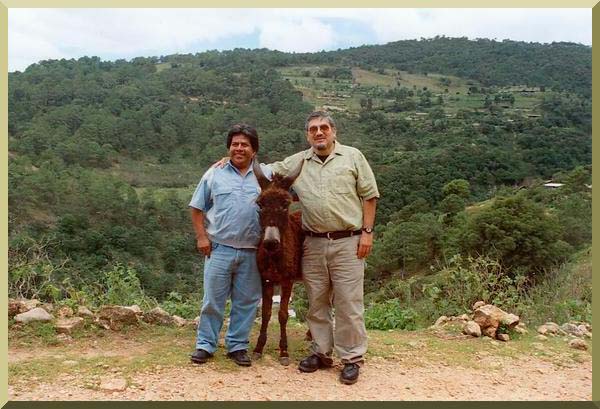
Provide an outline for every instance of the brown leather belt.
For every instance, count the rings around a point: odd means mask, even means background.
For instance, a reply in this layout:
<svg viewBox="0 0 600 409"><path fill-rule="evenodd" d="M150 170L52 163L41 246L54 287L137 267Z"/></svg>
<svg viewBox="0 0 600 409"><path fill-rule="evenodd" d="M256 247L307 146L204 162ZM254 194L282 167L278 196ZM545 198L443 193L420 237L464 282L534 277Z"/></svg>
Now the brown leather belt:
<svg viewBox="0 0 600 409"><path fill-rule="evenodd" d="M349 237L362 234L362 230L351 231L347 230L343 231L337 231L318 233L310 231L304 230L304 234L308 236L313 237L327 238L331 240L337 240L337 239Z"/></svg>

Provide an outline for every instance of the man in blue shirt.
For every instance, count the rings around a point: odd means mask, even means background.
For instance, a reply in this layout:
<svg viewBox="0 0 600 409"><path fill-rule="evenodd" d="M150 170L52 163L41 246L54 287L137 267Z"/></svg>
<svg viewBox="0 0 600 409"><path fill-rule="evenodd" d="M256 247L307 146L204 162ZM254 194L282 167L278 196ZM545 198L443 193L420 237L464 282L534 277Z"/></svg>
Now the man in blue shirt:
<svg viewBox="0 0 600 409"><path fill-rule="evenodd" d="M261 281L256 262L256 253L261 233L256 202L260 189L252 168L252 162L258 150L259 144L256 130L245 124L236 124L229 130L227 138L230 159L226 167L210 168L203 176L190 202L193 226L196 234L197 248L205 257L204 272L204 296L197 333L196 350L191 356L191 361L199 364L207 362L217 349L219 334L223 323L226 300L231 297L230 321L225 338L228 355L237 365L250 366L251 361L248 355L249 336L261 295ZM263 171L268 177L272 173L265 167Z"/></svg>

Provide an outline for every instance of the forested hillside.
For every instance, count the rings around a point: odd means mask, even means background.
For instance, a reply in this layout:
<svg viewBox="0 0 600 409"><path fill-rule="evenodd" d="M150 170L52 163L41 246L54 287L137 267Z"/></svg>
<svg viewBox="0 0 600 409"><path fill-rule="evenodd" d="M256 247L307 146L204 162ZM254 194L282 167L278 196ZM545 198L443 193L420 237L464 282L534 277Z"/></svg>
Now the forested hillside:
<svg viewBox="0 0 600 409"><path fill-rule="evenodd" d="M547 313L574 319L589 319L591 300L591 271L570 268L569 259L586 264L586 251L591 243L591 47L567 43L545 44L440 37L310 54L290 54L265 50L239 50L106 61L96 57L43 61L9 75L9 294L64 302L160 304L172 313L194 317L200 303L202 262L196 252L187 205L197 181L210 164L225 154L225 133L232 123L245 121L257 126L261 139L260 161L274 161L305 148L304 117L316 107L331 111L338 123L338 140L362 150L374 169L382 196L378 207L375 248L367 267L367 292L373 304L367 312L376 327L381 304L396 315L399 326L421 325L436 314L457 312L481 298L534 314L533 304L543 302L538 289L575 274L582 286L551 301L558 307ZM472 282L470 290L453 299L452 284ZM548 180L564 184L555 190L542 186ZM301 313L303 299L299 295L296 307ZM406 303L406 291L410 292L414 304Z"/></svg>

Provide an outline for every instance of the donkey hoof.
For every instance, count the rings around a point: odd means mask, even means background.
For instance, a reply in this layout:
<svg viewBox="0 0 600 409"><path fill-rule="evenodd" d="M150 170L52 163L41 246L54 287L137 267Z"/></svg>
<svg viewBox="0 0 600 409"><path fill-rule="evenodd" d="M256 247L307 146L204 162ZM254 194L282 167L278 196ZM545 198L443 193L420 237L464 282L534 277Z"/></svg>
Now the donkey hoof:
<svg viewBox="0 0 600 409"><path fill-rule="evenodd" d="M289 357L280 357L279 359L279 363L284 366L288 366L290 364L290 360Z"/></svg>
<svg viewBox="0 0 600 409"><path fill-rule="evenodd" d="M252 356L252 360L258 360L262 358L262 353L257 352L253 352Z"/></svg>

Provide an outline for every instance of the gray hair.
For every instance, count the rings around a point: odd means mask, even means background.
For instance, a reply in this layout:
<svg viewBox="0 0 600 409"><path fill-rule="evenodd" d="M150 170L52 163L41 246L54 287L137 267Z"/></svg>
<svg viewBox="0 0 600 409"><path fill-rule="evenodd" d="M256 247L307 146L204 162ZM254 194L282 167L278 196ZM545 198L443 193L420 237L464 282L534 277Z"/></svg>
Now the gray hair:
<svg viewBox="0 0 600 409"><path fill-rule="evenodd" d="M308 131L308 126L309 124L313 119L320 118L327 120L327 121L331 127L335 129L336 127L335 122L329 113L325 111L313 111L307 118L305 122L305 131Z"/></svg>

